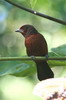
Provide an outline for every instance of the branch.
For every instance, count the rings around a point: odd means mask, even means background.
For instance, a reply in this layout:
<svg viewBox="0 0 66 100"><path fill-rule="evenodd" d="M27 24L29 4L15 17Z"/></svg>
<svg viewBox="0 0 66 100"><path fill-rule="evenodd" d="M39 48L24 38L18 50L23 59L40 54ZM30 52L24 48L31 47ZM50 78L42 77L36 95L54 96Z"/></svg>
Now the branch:
<svg viewBox="0 0 66 100"><path fill-rule="evenodd" d="M38 12L32 10L24 7L16 3L9 0L4 0L11 4L19 8L31 13L38 16L51 20L61 24L66 25L66 22L62 20L49 16Z"/></svg>
<svg viewBox="0 0 66 100"><path fill-rule="evenodd" d="M16 61L25 60L62 60L62 61L66 60L66 58L60 57L40 57L36 56L38 57L34 56L29 56L31 57L0 57L0 61L14 61L18 60Z"/></svg>

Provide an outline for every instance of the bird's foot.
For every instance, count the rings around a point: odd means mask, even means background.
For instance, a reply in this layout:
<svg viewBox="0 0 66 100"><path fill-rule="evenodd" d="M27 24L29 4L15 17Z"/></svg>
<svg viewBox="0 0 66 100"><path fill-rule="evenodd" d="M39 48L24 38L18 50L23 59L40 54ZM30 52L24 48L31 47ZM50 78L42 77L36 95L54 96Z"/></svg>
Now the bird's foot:
<svg viewBox="0 0 66 100"><path fill-rule="evenodd" d="M49 54L45 55L45 56L47 60L49 56L47 55Z"/></svg>
<svg viewBox="0 0 66 100"><path fill-rule="evenodd" d="M35 60L35 56L29 56L33 59L31 60Z"/></svg>

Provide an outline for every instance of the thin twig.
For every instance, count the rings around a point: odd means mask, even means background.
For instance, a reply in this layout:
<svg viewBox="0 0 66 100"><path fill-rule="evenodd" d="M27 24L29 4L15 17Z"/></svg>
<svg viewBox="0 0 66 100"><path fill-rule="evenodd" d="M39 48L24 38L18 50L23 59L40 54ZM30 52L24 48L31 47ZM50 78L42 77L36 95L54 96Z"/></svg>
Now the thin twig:
<svg viewBox="0 0 66 100"><path fill-rule="evenodd" d="M0 57L0 61L14 61L18 60L16 61L25 60L57 60L55 61L60 60L64 60L62 61L66 60L66 58L60 57L47 57L49 58L45 57L41 57L37 56L38 57L34 56L30 56L32 57Z"/></svg>
<svg viewBox="0 0 66 100"><path fill-rule="evenodd" d="M31 13L38 16L51 20L61 24L66 25L66 22L62 20L49 16L38 12L32 10L24 7L20 5L9 0L4 0L11 4L19 8Z"/></svg>

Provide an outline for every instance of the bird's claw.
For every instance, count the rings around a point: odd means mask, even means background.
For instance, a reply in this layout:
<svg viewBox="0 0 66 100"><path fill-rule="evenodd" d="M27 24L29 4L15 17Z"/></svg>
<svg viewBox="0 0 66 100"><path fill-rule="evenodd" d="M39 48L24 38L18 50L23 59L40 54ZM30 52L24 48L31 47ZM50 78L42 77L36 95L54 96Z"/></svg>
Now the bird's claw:
<svg viewBox="0 0 66 100"><path fill-rule="evenodd" d="M49 56L47 55L49 54L45 55L45 56L47 60Z"/></svg>
<svg viewBox="0 0 66 100"><path fill-rule="evenodd" d="M35 60L35 56L31 56L32 60Z"/></svg>

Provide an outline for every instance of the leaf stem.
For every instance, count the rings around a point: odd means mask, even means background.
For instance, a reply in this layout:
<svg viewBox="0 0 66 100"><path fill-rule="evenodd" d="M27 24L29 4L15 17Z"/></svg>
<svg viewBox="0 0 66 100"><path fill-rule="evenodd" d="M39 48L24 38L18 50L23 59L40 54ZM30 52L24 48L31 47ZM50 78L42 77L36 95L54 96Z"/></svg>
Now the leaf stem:
<svg viewBox="0 0 66 100"><path fill-rule="evenodd" d="M13 1L13 0L12 1L8 0L4 0L11 4L19 8L31 13L38 16L48 19L61 24L66 25L66 22L62 20L56 18L43 14L36 11L34 11L30 9L24 7L14 2Z"/></svg>
<svg viewBox="0 0 66 100"><path fill-rule="evenodd" d="M18 60L16 61L25 60L64 60L62 61L66 60L66 58L62 57L47 57L49 58L45 57L40 57L36 56L38 57L34 56L29 56L31 57L0 57L0 61L14 61Z"/></svg>

